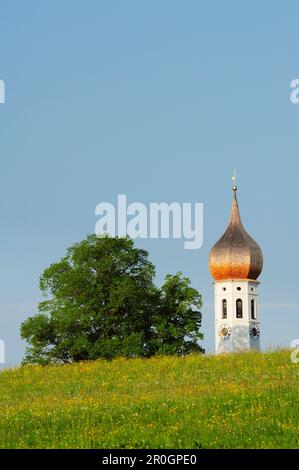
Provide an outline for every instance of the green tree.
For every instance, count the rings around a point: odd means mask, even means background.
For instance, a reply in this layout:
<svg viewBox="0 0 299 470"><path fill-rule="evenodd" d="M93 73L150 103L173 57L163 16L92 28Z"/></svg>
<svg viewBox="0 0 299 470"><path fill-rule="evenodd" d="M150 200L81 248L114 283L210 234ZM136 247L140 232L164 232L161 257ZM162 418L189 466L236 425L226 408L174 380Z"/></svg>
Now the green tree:
<svg viewBox="0 0 299 470"><path fill-rule="evenodd" d="M128 238L99 237L90 234L86 239L72 246L68 249L65 257L45 270L40 278L40 287L44 300L39 304L38 313L24 321L21 326L21 336L29 345L23 362L44 364L56 362L69 362L100 358L112 358L117 356L136 357L147 357L159 353L186 353L192 350L202 351L195 341L202 337L199 331L201 316L199 310L201 299L197 291L189 286L189 281L179 273L174 276L167 276L165 284L159 290L154 284L155 268L149 260L147 251L135 247L132 240ZM198 310L193 310L194 305Z"/></svg>
<svg viewBox="0 0 299 470"><path fill-rule="evenodd" d="M197 351L204 352L202 348L199 344L199 340L203 339L203 335L200 331L202 317L200 310L202 303L202 298L198 291L190 286L190 280L183 276L181 272L176 273L178 274L172 275L168 274L165 279L165 283L161 288L161 301L156 320L158 349L160 353L173 354L179 353L184 354Z"/></svg>

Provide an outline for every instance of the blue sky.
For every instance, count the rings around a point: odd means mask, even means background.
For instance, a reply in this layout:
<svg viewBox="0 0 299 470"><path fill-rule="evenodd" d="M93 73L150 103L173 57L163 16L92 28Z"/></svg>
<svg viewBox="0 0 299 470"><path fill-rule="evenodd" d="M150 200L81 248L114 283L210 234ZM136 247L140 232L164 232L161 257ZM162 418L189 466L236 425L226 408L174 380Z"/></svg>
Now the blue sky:
<svg viewBox="0 0 299 470"><path fill-rule="evenodd" d="M251 1L96 1L9 1L0 2L0 78L6 83L6 103L0 106L0 207L1 221L0 240L0 337L6 342L6 363L15 364L21 360L25 344L19 339L19 325L27 316L36 312L39 299L38 279L44 268L61 257L68 246L94 231L96 205L103 201L116 203L118 193L127 194L128 202L204 202L204 245L197 251L184 250L182 240L141 240L136 243L148 249L157 271L157 283L161 282L166 273L181 270L204 295L203 324L206 351L213 351L214 326L212 281L208 268L208 250L225 230L231 206L231 172L235 166L238 172L239 202L244 226L263 248L265 263L260 291L263 347L288 346L292 339L299 337L298 252L298 183L299 163L298 138L299 106L290 102L290 82L299 76L298 41L299 2Z"/></svg>

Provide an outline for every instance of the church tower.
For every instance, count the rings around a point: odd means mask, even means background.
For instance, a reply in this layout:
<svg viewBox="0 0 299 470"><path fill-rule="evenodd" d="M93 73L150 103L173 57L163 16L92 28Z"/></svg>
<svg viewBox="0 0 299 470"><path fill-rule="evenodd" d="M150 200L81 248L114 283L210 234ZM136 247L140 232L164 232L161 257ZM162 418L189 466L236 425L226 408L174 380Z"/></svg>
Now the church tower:
<svg viewBox="0 0 299 470"><path fill-rule="evenodd" d="M230 220L226 231L210 251L210 270L214 279L215 301L215 347L216 353L231 352L252 349L260 350L260 328L258 282L257 280L263 268L263 257L261 249L255 241L251 238L242 225L238 206L236 180L234 174L233 202Z"/></svg>

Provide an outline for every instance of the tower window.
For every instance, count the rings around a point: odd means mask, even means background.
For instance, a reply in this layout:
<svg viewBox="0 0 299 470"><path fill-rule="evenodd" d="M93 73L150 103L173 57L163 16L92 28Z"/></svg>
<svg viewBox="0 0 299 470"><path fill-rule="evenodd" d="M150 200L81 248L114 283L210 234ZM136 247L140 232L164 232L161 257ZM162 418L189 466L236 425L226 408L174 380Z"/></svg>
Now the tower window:
<svg viewBox="0 0 299 470"><path fill-rule="evenodd" d="M240 291L241 291L241 287L237 287L237 290Z"/></svg>
<svg viewBox="0 0 299 470"><path fill-rule="evenodd" d="M223 287L223 291L226 291L226 287Z"/></svg>
<svg viewBox="0 0 299 470"><path fill-rule="evenodd" d="M243 318L243 304L242 299L237 299L236 304L236 318Z"/></svg>
<svg viewBox="0 0 299 470"><path fill-rule="evenodd" d="M253 298L251 301L251 319L256 319L256 315L255 304L255 302Z"/></svg>
<svg viewBox="0 0 299 470"><path fill-rule="evenodd" d="M226 319L227 317L227 301L228 300L224 299L222 301L222 319Z"/></svg>

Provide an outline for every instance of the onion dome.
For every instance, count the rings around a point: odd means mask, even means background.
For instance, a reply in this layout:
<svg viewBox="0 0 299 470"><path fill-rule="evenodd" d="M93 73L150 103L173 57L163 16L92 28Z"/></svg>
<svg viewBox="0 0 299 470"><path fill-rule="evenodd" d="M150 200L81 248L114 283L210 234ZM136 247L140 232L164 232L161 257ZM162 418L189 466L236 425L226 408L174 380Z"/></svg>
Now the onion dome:
<svg viewBox="0 0 299 470"><path fill-rule="evenodd" d="M215 281L225 280L244 279L256 280L262 271L263 265L263 257L262 252L259 246L250 236L243 227L239 212L237 197L237 188L235 185L233 188L234 193L233 204L229 224L225 233L217 242L212 249L210 253L210 271Z"/></svg>

